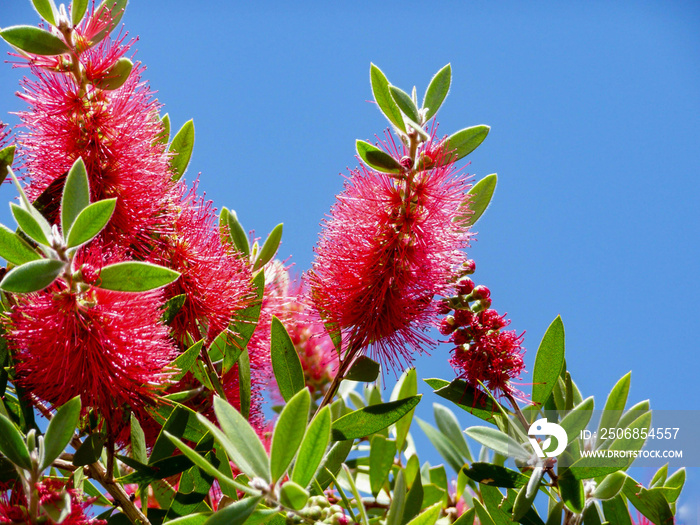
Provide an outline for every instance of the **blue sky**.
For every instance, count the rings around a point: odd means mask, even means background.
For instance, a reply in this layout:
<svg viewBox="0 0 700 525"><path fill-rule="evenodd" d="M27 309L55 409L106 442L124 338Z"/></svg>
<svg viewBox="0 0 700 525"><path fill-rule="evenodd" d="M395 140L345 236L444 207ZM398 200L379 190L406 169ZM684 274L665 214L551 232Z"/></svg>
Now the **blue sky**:
<svg viewBox="0 0 700 525"><path fill-rule="evenodd" d="M245 227L264 235L278 222L286 223L281 256L291 255L300 273L309 267L321 220L341 188L346 166L355 167L354 140L372 140L388 125L370 100L369 63L380 65L391 82L409 91L414 84L422 94L433 73L451 61L454 85L438 117L445 134L482 122L493 127L488 139L469 159L476 179L497 171L500 181L491 207L477 225L478 238L469 253L477 262L476 282L490 286L495 308L508 313L516 330L526 330L527 364L530 371L539 339L558 313L566 325L568 366L584 395L595 395L598 409L616 380L632 369L631 403L650 397L653 409L696 409L698 402L698 262L700 170L697 158L700 147L700 9L693 2L449 2L236 3L132 0L123 20L131 36L140 35L137 58L149 66L146 75L176 127L194 117L197 140L188 179L201 172L201 187L217 205L235 209ZM6 113L24 108L14 95L22 70L0 67L2 119L15 123ZM420 377L453 377L445 347L416 362ZM39 21L28 2L14 0L0 7L1 26ZM700 493L697 469L691 471L686 501ZM425 396L421 416L432 421L430 404L438 398ZM0 219L10 223L6 208ZM460 415L465 426L475 422Z"/></svg>

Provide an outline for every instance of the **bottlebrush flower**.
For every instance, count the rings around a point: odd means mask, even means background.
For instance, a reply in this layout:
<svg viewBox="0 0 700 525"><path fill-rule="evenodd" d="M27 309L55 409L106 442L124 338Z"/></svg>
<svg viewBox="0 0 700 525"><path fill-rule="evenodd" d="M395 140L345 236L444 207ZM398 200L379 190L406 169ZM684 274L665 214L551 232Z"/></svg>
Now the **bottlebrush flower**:
<svg viewBox="0 0 700 525"><path fill-rule="evenodd" d="M184 341L188 333L195 342L205 336L210 342L227 328L234 313L246 307L251 302L252 292L250 265L222 244L217 224L217 218L211 202L196 195L197 183L189 191L184 184L179 184L172 193L168 211L172 221L169 233L162 237L163 242L155 246L149 257L150 262L168 267L181 273L180 278L165 289L166 299L183 293L187 297L184 304L171 323L176 339Z"/></svg>
<svg viewBox="0 0 700 525"><path fill-rule="evenodd" d="M160 321L163 294L159 291L139 293L115 292L92 287L82 294L72 293L60 282L39 293L15 296L16 303L5 322L7 338L15 358L18 384L55 406L61 405L80 394L83 407L95 407L108 422L113 432L120 427L123 405L139 410L152 403L155 395L167 384L170 373L166 367L176 355L167 328Z"/></svg>
<svg viewBox="0 0 700 525"><path fill-rule="evenodd" d="M91 501L84 501L75 489L66 488L60 479L46 478L35 485L38 494L40 506L53 503L59 504L62 498L64 489L70 495L71 507L70 512L61 523L65 525L104 525L107 521L95 519L85 515ZM15 485L9 494L5 491L0 490L0 523L7 524L32 523L26 496L19 485ZM40 511L39 518L52 522L49 517Z"/></svg>
<svg viewBox="0 0 700 525"><path fill-rule="evenodd" d="M347 348L368 348L368 353L386 365L396 366L411 361L413 353L432 343L425 333L425 329L434 323L436 312L433 296L447 289L452 270L467 258L460 250L467 246L470 234L462 221L457 220L468 187L467 176L450 163L417 173L408 180L400 180L369 169L363 165L352 172L331 211L331 217L325 220L312 269L308 276L311 299L324 321L334 324L343 331ZM398 159L405 153L387 149ZM424 146L427 151L434 149L432 143Z"/></svg>
<svg viewBox="0 0 700 525"><path fill-rule="evenodd" d="M512 384L513 379L519 378L525 366L523 359L524 348L522 346L523 334L519 335L513 330L502 330L511 323L492 309L487 309L475 314L468 310L457 310L453 318L457 326L462 327L452 332L451 340L457 345L452 351L453 355L450 363L461 378L471 386L478 389L480 381L492 391L499 394L523 396Z"/></svg>
<svg viewBox="0 0 700 525"><path fill-rule="evenodd" d="M98 89L89 83L81 83L69 72L55 72L30 62L29 66L36 79L23 81L24 91L19 96L29 104L29 110L18 113L24 128L18 135L18 160L28 179L27 193L31 201L41 197L49 207L43 211L56 223L58 206L66 173L78 157L83 157L90 182L92 201L114 197L118 198L114 215L101 235L102 239L120 246L129 246L133 244L150 245L152 241L151 232L167 222L161 215L163 204L172 185L169 158L164 145L156 140L162 132L162 125L157 117L160 106L140 76L144 68L136 63L125 83L118 89L110 91ZM124 43L125 36L115 41L108 39L80 54L79 59L86 80L95 80L128 51L133 42Z"/></svg>

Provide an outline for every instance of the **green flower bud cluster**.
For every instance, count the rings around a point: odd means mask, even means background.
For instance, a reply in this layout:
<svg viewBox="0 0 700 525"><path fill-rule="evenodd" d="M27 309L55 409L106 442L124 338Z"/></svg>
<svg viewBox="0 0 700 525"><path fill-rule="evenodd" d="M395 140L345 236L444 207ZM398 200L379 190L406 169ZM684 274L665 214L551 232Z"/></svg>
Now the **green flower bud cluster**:
<svg viewBox="0 0 700 525"><path fill-rule="evenodd" d="M309 498L306 506L298 512L291 512L287 513L287 524L291 525L306 522L312 520L317 523L322 523L332 525L348 525L350 520L345 515L341 506L329 502L325 496L313 496Z"/></svg>

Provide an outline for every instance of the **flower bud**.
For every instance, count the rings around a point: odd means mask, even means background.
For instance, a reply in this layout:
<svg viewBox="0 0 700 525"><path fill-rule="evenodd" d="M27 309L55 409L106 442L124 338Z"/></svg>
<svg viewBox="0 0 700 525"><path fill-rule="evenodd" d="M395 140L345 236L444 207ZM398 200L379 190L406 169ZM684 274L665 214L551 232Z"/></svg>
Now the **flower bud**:
<svg viewBox="0 0 700 525"><path fill-rule="evenodd" d="M400 159L399 163L402 164L400 165L406 169L410 169L412 167L413 163L412 159L408 156L404 156Z"/></svg>
<svg viewBox="0 0 700 525"><path fill-rule="evenodd" d="M443 319L439 328L440 333L443 335L448 335L452 333L457 327L454 317L450 315Z"/></svg>
<svg viewBox="0 0 700 525"><path fill-rule="evenodd" d="M461 270L462 275L470 275L474 273L476 268L476 265L474 260L470 259L462 263Z"/></svg>
<svg viewBox="0 0 700 525"><path fill-rule="evenodd" d="M438 313L441 315L445 315L449 314L452 310L452 308L450 305L448 301L444 300L439 302L438 309Z"/></svg>
<svg viewBox="0 0 700 525"><path fill-rule="evenodd" d="M475 286L474 282L468 277L461 277L457 282L456 287L458 295L469 295L474 290Z"/></svg>
<svg viewBox="0 0 700 525"><path fill-rule="evenodd" d="M463 345L461 344L469 343L472 339L471 330L463 328L460 328L454 332L453 337L453 342L458 345Z"/></svg>
<svg viewBox="0 0 700 525"><path fill-rule="evenodd" d="M473 315L470 310L464 309L466 310L455 310L454 318L458 326L468 326L472 324L473 319Z"/></svg>
<svg viewBox="0 0 700 525"><path fill-rule="evenodd" d="M485 299L489 299L491 294L490 291L486 286L482 285L478 285L472 291L471 295L474 300Z"/></svg>
<svg viewBox="0 0 700 525"><path fill-rule="evenodd" d="M485 298L483 299L477 300L472 306L471 308L473 313L478 313L491 307L491 299L489 298Z"/></svg>

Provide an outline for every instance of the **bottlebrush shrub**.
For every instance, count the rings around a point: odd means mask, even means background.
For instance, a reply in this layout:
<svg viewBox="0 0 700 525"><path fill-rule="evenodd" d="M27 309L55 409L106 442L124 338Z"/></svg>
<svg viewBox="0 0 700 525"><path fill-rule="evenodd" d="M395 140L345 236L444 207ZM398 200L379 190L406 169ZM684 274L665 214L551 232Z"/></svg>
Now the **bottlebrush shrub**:
<svg viewBox="0 0 700 525"><path fill-rule="evenodd" d="M522 392L523 335L506 329L509 321L494 309L489 289L472 281L476 266L466 255L474 224L486 210L496 187L495 173L473 184L459 163L485 140L490 128L480 124L440 137L435 119L452 83L449 63L432 78L422 99L391 84L377 65L370 68L371 91L391 130L380 143L356 142L359 167L351 171L322 228L312 268L296 283L275 256L283 233L280 223L261 244L252 243L234 211L223 208L220 214L183 179L195 141L192 121L171 137L169 119L142 78L145 67L126 58L132 42L112 35L123 14L127 0L108 0L96 6L84 0L56 8L52 0L31 0L44 26L13 26L0 32L29 74L20 96L27 104L17 136L0 129L0 176L11 179L20 199L10 207L18 228L0 226L0 255L7 263L1 279L0 412L0 523L282 524L297 523L416 525L450 524L630 523L631 506L656 525L672 523L686 471L669 474L664 465L646 488L625 473L650 432L651 413L646 400L626 410L630 374L613 387L599 425L621 429L612 439L582 440L580 431L591 424L593 397L584 399L565 364L564 325L558 316L544 335L535 359L531 392ZM422 464L412 436L415 406L419 403L417 370L408 367L417 354L435 347L434 327L450 342L454 379L424 378L444 402L485 422L467 429L450 407L435 403L435 425L415 420L445 463ZM381 368L402 374L393 389L383 391L375 385ZM271 419L261 408L265 393L279 404ZM584 457L589 452L627 451L613 460Z"/></svg>

